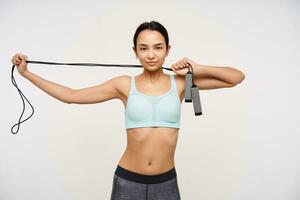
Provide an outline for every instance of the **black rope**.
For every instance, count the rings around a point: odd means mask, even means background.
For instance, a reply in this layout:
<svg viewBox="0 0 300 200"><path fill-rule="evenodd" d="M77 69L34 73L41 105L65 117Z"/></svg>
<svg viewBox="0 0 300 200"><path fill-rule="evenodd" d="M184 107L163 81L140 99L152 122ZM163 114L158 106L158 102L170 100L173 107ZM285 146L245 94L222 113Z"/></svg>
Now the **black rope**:
<svg viewBox="0 0 300 200"><path fill-rule="evenodd" d="M25 62L29 63L38 64L42 64L59 65L64 65L81 66L94 66L111 67L136 67L140 68L143 66L141 65L128 65L112 64L106 64L90 63L62 63L52 62L36 61L30 61L28 60ZM163 67L162 68L170 71L174 71L170 68L167 68Z"/></svg>
<svg viewBox="0 0 300 200"><path fill-rule="evenodd" d="M34 109L32 105L22 92L18 87L13 74L15 66L16 65L13 65L11 75L11 79L12 83L16 88L19 93L20 96L23 104L23 109L21 115L20 115L18 123L16 123L13 127L12 125L11 131L14 135L15 134L19 131L20 124L24 122L30 118L33 114L34 113ZM25 105L24 98L25 98L27 102L28 102L32 109L32 113L31 114L29 117L22 121L20 121L24 113L25 109ZM15 126L17 126L17 130L15 133L13 130Z"/></svg>
<svg viewBox="0 0 300 200"><path fill-rule="evenodd" d="M18 121L19 122L12 126L11 131L13 134L17 134L19 130L20 126L20 124L24 122L29 119L33 115L34 111L34 109L32 105L22 92L17 85L16 80L15 82L14 73L15 65L13 65L12 68L11 75L11 79L12 83L16 88L21 98L23 106L23 109ZM27 63L38 64L59 65L63 65L82 66L93 66L112 67L137 67L142 68L142 65L129 65L111 64L107 64L89 63L62 63L52 62L36 61L32 61L28 60L26 61ZM24 120L21 121L21 119L24 113L25 109L25 104L24 97L27 102L28 102L32 109L32 112L29 117L28 117ZM162 68L170 71L174 71L170 68L167 68L163 67ZM15 133L13 130L16 125L17 127L17 129Z"/></svg>

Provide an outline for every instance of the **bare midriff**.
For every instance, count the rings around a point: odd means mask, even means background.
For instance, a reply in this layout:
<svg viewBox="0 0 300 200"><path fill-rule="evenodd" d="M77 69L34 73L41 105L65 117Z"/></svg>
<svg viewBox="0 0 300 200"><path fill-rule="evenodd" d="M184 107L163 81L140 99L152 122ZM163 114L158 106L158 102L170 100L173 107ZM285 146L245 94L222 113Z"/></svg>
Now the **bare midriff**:
<svg viewBox="0 0 300 200"><path fill-rule="evenodd" d="M174 158L175 152L178 136L179 128L159 127L144 127L140 128L127 129L127 147L118 164L122 167L130 171L146 175L154 175L163 173L173 168L175 164L174 163Z"/></svg>

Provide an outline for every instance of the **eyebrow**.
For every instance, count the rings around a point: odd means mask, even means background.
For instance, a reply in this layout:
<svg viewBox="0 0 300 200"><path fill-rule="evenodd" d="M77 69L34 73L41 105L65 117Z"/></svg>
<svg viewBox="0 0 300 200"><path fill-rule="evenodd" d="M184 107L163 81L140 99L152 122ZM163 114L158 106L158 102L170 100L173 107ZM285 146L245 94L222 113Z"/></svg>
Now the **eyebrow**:
<svg viewBox="0 0 300 200"><path fill-rule="evenodd" d="M149 46L146 44L140 43L142 44L138 44L138 46ZM156 46L163 45L163 43L158 43L153 46Z"/></svg>

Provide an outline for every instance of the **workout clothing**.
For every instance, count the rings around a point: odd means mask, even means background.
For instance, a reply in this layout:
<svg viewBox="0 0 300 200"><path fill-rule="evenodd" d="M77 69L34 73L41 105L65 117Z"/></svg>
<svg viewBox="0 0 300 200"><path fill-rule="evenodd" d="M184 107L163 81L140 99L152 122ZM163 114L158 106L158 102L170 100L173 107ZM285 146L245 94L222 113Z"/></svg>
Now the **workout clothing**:
<svg viewBox="0 0 300 200"><path fill-rule="evenodd" d="M174 75L172 73L170 76L171 85L171 89L165 93L161 95L147 95L140 92L136 89L136 84L134 75L131 78L130 92L129 94L125 111L125 123L126 129L141 127L166 127L179 128L180 124L181 102L178 93Z"/></svg>
<svg viewBox="0 0 300 200"><path fill-rule="evenodd" d="M111 195L110 200L180 200L181 198L177 180L177 176L175 167L161 174L153 175L145 175L130 171L125 169L118 165L113 178L113 182Z"/></svg>

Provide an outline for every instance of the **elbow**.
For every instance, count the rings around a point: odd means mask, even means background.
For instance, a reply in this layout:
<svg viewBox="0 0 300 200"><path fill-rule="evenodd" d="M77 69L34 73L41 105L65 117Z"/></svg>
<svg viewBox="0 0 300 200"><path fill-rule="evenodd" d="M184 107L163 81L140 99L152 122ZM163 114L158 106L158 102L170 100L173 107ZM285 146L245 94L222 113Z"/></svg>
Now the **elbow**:
<svg viewBox="0 0 300 200"><path fill-rule="evenodd" d="M72 104L72 102L68 101L64 101L64 103L68 104Z"/></svg>
<svg viewBox="0 0 300 200"><path fill-rule="evenodd" d="M246 77L244 73L240 71L239 70L239 75L237 75L237 76L233 82L231 83L232 87L237 85L241 83L245 78Z"/></svg>
<svg viewBox="0 0 300 200"><path fill-rule="evenodd" d="M70 99L61 99L61 102L68 104L72 104L74 102L70 101Z"/></svg>
<svg viewBox="0 0 300 200"><path fill-rule="evenodd" d="M240 74L238 79L236 83L237 84L241 83L245 78L246 77L244 73L240 71Z"/></svg>
<svg viewBox="0 0 300 200"><path fill-rule="evenodd" d="M67 104L73 104L74 102L74 94L75 90L73 89L69 91L64 97L62 101L63 102Z"/></svg>

